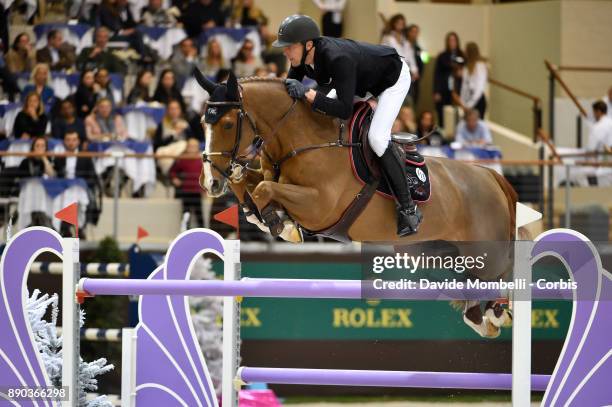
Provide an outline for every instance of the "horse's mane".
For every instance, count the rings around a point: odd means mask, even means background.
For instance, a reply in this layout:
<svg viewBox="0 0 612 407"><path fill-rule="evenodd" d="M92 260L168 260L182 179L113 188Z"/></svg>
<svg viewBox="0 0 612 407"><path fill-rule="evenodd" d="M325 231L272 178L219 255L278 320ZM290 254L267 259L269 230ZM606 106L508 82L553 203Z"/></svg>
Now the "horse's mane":
<svg viewBox="0 0 612 407"><path fill-rule="evenodd" d="M256 76L248 76L250 77L245 77L238 79L239 84L244 84L253 82L257 82L274 83L283 84L285 79L281 78L260 77Z"/></svg>

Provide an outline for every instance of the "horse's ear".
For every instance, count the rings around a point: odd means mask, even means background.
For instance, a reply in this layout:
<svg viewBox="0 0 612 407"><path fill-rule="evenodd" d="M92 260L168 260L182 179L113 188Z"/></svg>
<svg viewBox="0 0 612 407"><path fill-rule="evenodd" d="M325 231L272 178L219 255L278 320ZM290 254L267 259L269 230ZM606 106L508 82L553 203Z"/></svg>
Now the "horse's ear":
<svg viewBox="0 0 612 407"><path fill-rule="evenodd" d="M211 81L205 76L202 74L200 70L196 67L194 67L192 73L199 85L210 94L214 93L213 92L219 85Z"/></svg>
<svg viewBox="0 0 612 407"><path fill-rule="evenodd" d="M230 71L229 76L227 80L227 99L231 101L239 101L239 92L238 83L237 79L235 75L232 71Z"/></svg>

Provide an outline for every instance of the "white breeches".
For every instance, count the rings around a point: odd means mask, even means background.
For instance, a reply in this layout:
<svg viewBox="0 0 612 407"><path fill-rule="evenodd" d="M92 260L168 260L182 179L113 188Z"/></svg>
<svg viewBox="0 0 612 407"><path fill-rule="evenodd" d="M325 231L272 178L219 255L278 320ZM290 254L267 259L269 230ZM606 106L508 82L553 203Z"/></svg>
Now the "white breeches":
<svg viewBox="0 0 612 407"><path fill-rule="evenodd" d="M369 142L371 147L377 156L381 157L384 153L391 139L391 130L394 122L401 108L405 98L408 93L411 83L410 70L406 63L402 58L402 68L397 82L392 86L388 88L379 95L377 104L370 127L368 135Z"/></svg>

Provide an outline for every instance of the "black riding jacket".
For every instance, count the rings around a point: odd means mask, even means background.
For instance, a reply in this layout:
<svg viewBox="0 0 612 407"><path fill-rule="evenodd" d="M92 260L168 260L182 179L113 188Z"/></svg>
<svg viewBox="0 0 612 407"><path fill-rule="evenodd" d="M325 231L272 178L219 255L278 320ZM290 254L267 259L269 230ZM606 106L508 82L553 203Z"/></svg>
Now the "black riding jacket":
<svg viewBox="0 0 612 407"><path fill-rule="evenodd" d="M353 99L355 95L364 97L368 91L375 97L396 83L402 67L402 62L395 49L387 46L369 44L346 39L327 37L322 37L314 41L314 69L310 66L305 64L298 67L291 67L287 76L301 81L305 75L316 81L319 86L336 89L337 99L328 98L324 93L318 91L313 104L313 109L318 112L344 119L350 118L353 108Z"/></svg>

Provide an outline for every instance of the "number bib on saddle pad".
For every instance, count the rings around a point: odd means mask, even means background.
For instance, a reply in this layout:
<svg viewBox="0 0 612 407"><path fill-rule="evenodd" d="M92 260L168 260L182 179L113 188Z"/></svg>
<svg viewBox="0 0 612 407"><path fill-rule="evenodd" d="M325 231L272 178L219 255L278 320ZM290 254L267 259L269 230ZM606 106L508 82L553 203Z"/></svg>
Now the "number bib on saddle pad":
<svg viewBox="0 0 612 407"><path fill-rule="evenodd" d="M354 106L354 113L348 127L349 143L361 143L361 146L350 147L350 158L354 175L363 184L373 177L381 178L376 193L388 199L393 199L392 193L385 178L381 176L377 157L370 147L367 136L372 115L372 110L368 102L360 102ZM394 147L399 149L405 157L407 180L413 200L420 202L426 202L429 198L431 189L429 175L424 157L417 151L415 146L411 144L401 144L394 142Z"/></svg>

